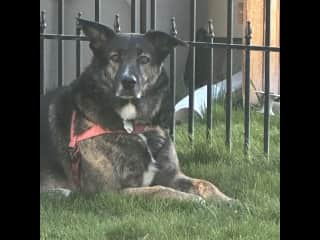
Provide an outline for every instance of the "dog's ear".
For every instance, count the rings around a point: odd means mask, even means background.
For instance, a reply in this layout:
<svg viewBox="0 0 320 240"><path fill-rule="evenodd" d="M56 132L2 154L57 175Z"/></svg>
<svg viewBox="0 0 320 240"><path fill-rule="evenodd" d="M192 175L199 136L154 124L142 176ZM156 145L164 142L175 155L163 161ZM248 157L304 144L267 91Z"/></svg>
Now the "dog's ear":
<svg viewBox="0 0 320 240"><path fill-rule="evenodd" d="M188 46L187 43L164 32L151 30L145 34L145 38L148 39L159 53L160 61L162 61L165 59L172 49L179 45L184 46Z"/></svg>
<svg viewBox="0 0 320 240"><path fill-rule="evenodd" d="M96 49L97 50L104 44L106 43L113 38L116 34L112 29L108 27L97 22L95 22L87 20L81 18L77 18L78 22L82 29L84 33L88 38L90 42L90 47L95 54Z"/></svg>

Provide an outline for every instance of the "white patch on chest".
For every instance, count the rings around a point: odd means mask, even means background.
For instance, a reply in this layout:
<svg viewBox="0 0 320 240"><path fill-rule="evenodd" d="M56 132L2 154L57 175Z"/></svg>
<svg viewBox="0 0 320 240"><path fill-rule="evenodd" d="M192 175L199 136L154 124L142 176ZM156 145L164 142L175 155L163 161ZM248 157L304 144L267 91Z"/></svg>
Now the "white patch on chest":
<svg viewBox="0 0 320 240"><path fill-rule="evenodd" d="M128 103L128 104L119 109L116 110L117 112L123 120L133 120L135 119L137 115L136 108L132 103Z"/></svg>

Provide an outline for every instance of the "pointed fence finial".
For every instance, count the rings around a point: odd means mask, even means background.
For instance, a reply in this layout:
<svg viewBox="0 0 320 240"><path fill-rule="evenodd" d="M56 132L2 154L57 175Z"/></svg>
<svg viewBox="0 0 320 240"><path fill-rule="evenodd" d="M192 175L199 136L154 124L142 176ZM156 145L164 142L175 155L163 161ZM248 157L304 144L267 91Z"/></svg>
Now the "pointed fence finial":
<svg viewBox="0 0 320 240"><path fill-rule="evenodd" d="M175 37L176 37L177 33L178 35L176 24L175 17L172 17L171 20L171 35Z"/></svg>
<svg viewBox="0 0 320 240"><path fill-rule="evenodd" d="M211 19L209 19L208 22L208 36L213 39L215 37L213 24L213 20Z"/></svg>
<svg viewBox="0 0 320 240"><path fill-rule="evenodd" d="M117 14L115 15L114 26L114 31L116 32L120 32L120 27L119 18L119 14Z"/></svg>
<svg viewBox="0 0 320 240"><path fill-rule="evenodd" d="M247 44L250 44L250 41L252 37L252 33L251 22L249 21L247 21L245 32L245 36Z"/></svg>
<svg viewBox="0 0 320 240"><path fill-rule="evenodd" d="M47 27L47 25L45 17L46 11L44 10L42 10L40 16L40 32L42 33L44 32L46 27Z"/></svg>
<svg viewBox="0 0 320 240"><path fill-rule="evenodd" d="M76 29L79 31L81 31L81 27L78 20L76 22ZM81 18L81 17L83 13L82 12L78 12L77 17L78 19Z"/></svg>

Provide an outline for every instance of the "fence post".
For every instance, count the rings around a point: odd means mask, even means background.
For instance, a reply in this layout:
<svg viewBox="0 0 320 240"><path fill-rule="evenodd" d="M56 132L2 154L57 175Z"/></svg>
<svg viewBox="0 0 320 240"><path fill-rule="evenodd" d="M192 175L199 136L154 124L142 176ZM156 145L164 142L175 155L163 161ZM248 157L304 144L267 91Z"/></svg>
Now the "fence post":
<svg viewBox="0 0 320 240"><path fill-rule="evenodd" d="M194 135L194 98L195 78L195 57L196 51L195 53L196 47L192 46L191 52L192 66L192 75L189 82L189 102L188 123L188 134L189 140L193 145ZM193 42L197 41L196 40L196 0L191 0L191 27L190 31L191 35L190 40Z"/></svg>
<svg viewBox="0 0 320 240"><path fill-rule="evenodd" d="M46 93L46 88L44 72L45 72L45 40L44 38L40 38L40 94L43 95ZM45 10L42 10L40 16L40 34L46 33L45 32L45 28L46 30L47 24L45 18Z"/></svg>
<svg viewBox="0 0 320 240"><path fill-rule="evenodd" d="M146 0L140 0L140 33L146 33L147 25L147 4Z"/></svg>
<svg viewBox="0 0 320 240"><path fill-rule="evenodd" d="M232 114L232 48L228 45L227 52L227 64L226 85L226 145L228 148L229 152L231 152L232 146ZM228 44L232 44L233 42L233 0L228 0L227 11L227 44Z"/></svg>
<svg viewBox="0 0 320 240"><path fill-rule="evenodd" d="M250 50L248 46L245 51L245 117L244 115L245 119L244 127L245 131L244 136L244 153L248 155L250 144ZM250 23L250 21L248 21L246 26L245 33L246 45L249 46L251 41L252 35L252 31Z"/></svg>
<svg viewBox="0 0 320 240"><path fill-rule="evenodd" d="M100 5L100 0L95 0L95 7L94 9L95 21L98 22L100 21L100 7L101 3Z"/></svg>
<svg viewBox="0 0 320 240"><path fill-rule="evenodd" d="M78 78L80 76L81 68L81 42L80 40L76 40L76 77ZM77 19L76 24L76 35L79 36L81 35L81 25L80 27L79 22ZM82 12L79 12L77 15L78 18L81 18L82 14Z"/></svg>
<svg viewBox="0 0 320 240"><path fill-rule="evenodd" d="M136 2L135 0L131 0L131 32L133 32L133 34L136 30L136 18L135 20L136 16Z"/></svg>
<svg viewBox="0 0 320 240"><path fill-rule="evenodd" d="M58 40L58 87L59 87L63 86L63 82L64 64L64 54L63 41L61 37ZM58 3L58 34L61 36L63 34L64 28L64 0L59 0Z"/></svg>
<svg viewBox="0 0 320 240"><path fill-rule="evenodd" d="M269 157L269 143L270 139L269 133L270 123L269 104L270 104L269 100L270 92L270 53L268 49L265 52L265 56L264 60L265 66L265 86L264 93L265 91L264 100L264 152L267 158ZM266 23L265 28L265 46L269 47L270 45L270 15L271 11L270 0L265 0L266 7L265 8L265 19Z"/></svg>
<svg viewBox="0 0 320 240"><path fill-rule="evenodd" d="M207 80L207 142L208 140L211 144L212 138L212 94L213 74L213 66L214 68L213 57L214 51L213 46L211 46L210 51L210 76ZM208 22L208 35L210 38L211 45L213 42L214 38L215 34L214 36L213 20L211 18Z"/></svg>
<svg viewBox="0 0 320 240"><path fill-rule="evenodd" d="M176 88L176 63L176 49L174 48L171 53L170 56L170 82L171 98L172 96L171 102L171 106L172 118L170 126L170 134L172 138L173 142L175 142L175 108ZM178 34L176 26L175 17L172 17L171 20L171 35L176 38L177 32Z"/></svg>
<svg viewBox="0 0 320 240"><path fill-rule="evenodd" d="M151 29L155 30L156 28L156 0L151 0L151 24L150 22Z"/></svg>

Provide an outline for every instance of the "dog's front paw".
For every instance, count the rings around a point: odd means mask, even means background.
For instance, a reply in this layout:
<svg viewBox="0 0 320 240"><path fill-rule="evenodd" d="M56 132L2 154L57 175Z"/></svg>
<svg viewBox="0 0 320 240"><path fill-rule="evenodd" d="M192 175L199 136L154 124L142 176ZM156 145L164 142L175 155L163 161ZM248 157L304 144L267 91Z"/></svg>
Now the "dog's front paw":
<svg viewBox="0 0 320 240"><path fill-rule="evenodd" d="M173 199L190 201L194 201L200 203L205 203L205 201L201 196L196 194L179 191L172 188L158 185L156 186L143 187L131 188L123 189L121 192L126 195L138 196L142 196L150 198L159 199Z"/></svg>
<svg viewBox="0 0 320 240"><path fill-rule="evenodd" d="M200 179L193 179L192 182L193 187L195 192L199 195L205 199L221 200L226 201L232 201L233 199L227 196L223 193L215 186L211 183L207 181Z"/></svg>

